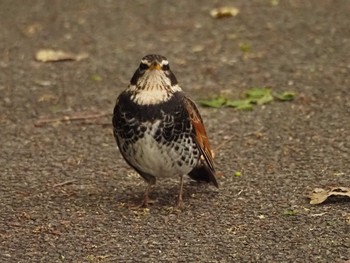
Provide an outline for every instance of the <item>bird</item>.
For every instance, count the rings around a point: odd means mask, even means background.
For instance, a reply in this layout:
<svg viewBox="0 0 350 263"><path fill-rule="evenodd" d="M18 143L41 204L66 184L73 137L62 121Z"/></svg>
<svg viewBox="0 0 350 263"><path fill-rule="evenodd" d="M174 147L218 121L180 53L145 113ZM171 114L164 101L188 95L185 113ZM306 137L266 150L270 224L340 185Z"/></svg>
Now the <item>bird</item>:
<svg viewBox="0 0 350 263"><path fill-rule="evenodd" d="M133 75L127 88L119 94L113 112L112 122L113 126L113 133L120 152L126 163L130 166L146 181L147 185L140 207L146 207L153 202L149 197L150 190L156 183L157 179L166 177L179 178L180 182L178 194L175 207L183 207L183 201L182 195L183 191L184 176L188 175L195 180L211 183L218 187L212 152L203 121L196 104L183 91L169 65L167 58L161 55L151 54L143 57L138 67Z"/></svg>

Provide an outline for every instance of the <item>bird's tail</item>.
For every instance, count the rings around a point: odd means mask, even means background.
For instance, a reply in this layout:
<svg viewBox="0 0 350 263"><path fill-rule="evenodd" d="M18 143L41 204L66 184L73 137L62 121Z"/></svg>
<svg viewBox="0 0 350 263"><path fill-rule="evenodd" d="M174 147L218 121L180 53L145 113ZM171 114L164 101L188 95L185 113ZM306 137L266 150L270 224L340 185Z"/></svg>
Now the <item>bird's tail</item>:
<svg viewBox="0 0 350 263"><path fill-rule="evenodd" d="M209 183L211 182L212 183L217 187L219 187L215 174L215 172L210 169L207 165L202 162L201 162L188 174L191 179L198 181L203 181Z"/></svg>

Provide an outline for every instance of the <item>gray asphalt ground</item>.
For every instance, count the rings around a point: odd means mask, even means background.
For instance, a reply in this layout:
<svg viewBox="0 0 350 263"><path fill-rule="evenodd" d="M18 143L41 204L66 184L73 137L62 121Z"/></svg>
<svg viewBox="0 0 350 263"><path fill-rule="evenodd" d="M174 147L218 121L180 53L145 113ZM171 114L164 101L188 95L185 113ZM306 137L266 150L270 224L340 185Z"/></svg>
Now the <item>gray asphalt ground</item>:
<svg viewBox="0 0 350 263"><path fill-rule="evenodd" d="M163 1L159 0L117 1L77 1L47 0L15 1L5 0L0 2L0 225L0 262L350 262L350 204L345 200L336 200L315 206L310 205L306 195L316 187L349 186L350 170L350 79L350 2L346 0L309 0ZM230 108L200 108L215 152L220 189L186 180L184 192L185 207L182 212L172 209L178 190L178 178L159 180L151 196L158 201L148 209L132 209L140 200L146 184L125 164L116 148L111 127L111 115L117 95L126 87L142 56L151 53L159 53L166 56L183 89L196 101L222 93L232 98L240 98L249 87L271 86L274 92L293 91L298 94L293 102L275 102L257 107L252 111L240 111ZM53 48L77 53L86 52L90 55L86 60L49 63L34 61L34 54L42 48ZM92 113L101 114L100 118L34 125L41 118L58 118ZM215 7L233 5L241 12L235 17L214 20L209 13ZM242 43L251 45L249 52L241 52ZM242 176L234 176L235 171L240 171Z"/></svg>

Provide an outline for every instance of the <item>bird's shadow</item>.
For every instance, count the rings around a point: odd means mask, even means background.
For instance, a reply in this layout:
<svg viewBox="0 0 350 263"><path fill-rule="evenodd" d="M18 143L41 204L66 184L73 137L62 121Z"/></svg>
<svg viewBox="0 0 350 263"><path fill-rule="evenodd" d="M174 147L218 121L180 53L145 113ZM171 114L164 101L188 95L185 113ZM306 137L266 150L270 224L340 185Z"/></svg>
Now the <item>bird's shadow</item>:
<svg viewBox="0 0 350 263"><path fill-rule="evenodd" d="M97 184L81 185L68 185L61 188L55 188L55 191L50 193L50 201L56 206L69 206L84 210L99 211L103 210L108 211L114 210L115 211L136 208L141 204L146 186L143 182L138 183L132 182L124 182L117 185L111 184L105 184L101 185ZM158 183L153 187L149 195L154 202L149 207L157 208L172 207L175 205L179 191L178 183L166 181ZM200 183L189 180L184 183L183 194L183 200L185 204L197 203L202 200L206 202L214 197L217 193L215 188L210 186L206 183Z"/></svg>
<svg viewBox="0 0 350 263"><path fill-rule="evenodd" d="M149 196L153 201L150 207L171 207L175 205L179 192L179 186L176 184L158 184L152 188ZM216 189L214 187L210 187L207 183L198 182L190 180L184 184L183 193L183 200L185 204L195 201L195 199L199 199L204 196L205 199L210 199L215 197L217 193ZM129 186L126 191L123 187L123 191L116 195L116 202L126 204L130 207L135 207L141 204L143 198L145 187L139 186L135 187Z"/></svg>

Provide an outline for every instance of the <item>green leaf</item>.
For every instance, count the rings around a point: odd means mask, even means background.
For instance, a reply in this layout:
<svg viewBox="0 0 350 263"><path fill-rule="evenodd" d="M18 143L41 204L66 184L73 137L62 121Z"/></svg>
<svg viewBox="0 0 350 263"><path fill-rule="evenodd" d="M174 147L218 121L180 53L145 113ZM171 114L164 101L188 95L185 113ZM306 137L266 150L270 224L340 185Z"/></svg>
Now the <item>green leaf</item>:
<svg viewBox="0 0 350 263"><path fill-rule="evenodd" d="M225 105L227 100L226 98L219 96L218 97L211 99L205 100L201 100L200 99L199 104L206 107L219 108Z"/></svg>
<svg viewBox="0 0 350 263"><path fill-rule="evenodd" d="M226 98L222 96L218 96L212 99L204 100L199 100L199 104L206 107L218 108L226 106L235 108L238 110L252 110L255 104L260 105L268 103L276 99L283 101L290 101L294 99L296 93L288 91L278 94L273 94L271 87L252 87L244 93L246 98L237 100L233 100Z"/></svg>
<svg viewBox="0 0 350 263"><path fill-rule="evenodd" d="M265 104L270 102L273 101L273 97L272 94L266 94L266 95L256 100L256 103L259 105Z"/></svg>
<svg viewBox="0 0 350 263"><path fill-rule="evenodd" d="M248 43L240 43L239 46L240 50L245 53L250 51L251 49L251 45Z"/></svg>
<svg viewBox="0 0 350 263"><path fill-rule="evenodd" d="M251 100L249 99L245 99L243 100L229 100L226 102L226 106L231 107L233 107L239 110L249 110L253 109L253 105L251 104Z"/></svg>
<svg viewBox="0 0 350 263"><path fill-rule="evenodd" d="M252 102L250 103L255 103L259 105L265 104L270 102L273 100L272 91L271 89L267 87L262 87L264 88L253 88L249 89L246 93L246 97Z"/></svg>
<svg viewBox="0 0 350 263"><path fill-rule="evenodd" d="M283 212L284 215L289 216L293 216L297 215L297 211L292 209L285 209Z"/></svg>
<svg viewBox="0 0 350 263"><path fill-rule="evenodd" d="M234 174L234 176L239 177L242 175L240 171L236 171Z"/></svg>
<svg viewBox="0 0 350 263"><path fill-rule="evenodd" d="M95 81L101 81L102 79L102 77L101 76L97 74L93 74L92 76L91 74L91 79Z"/></svg>
<svg viewBox="0 0 350 263"><path fill-rule="evenodd" d="M254 87L256 88L251 88L245 93L248 98L260 98L268 94L271 94L271 88L267 87Z"/></svg>
<svg viewBox="0 0 350 263"><path fill-rule="evenodd" d="M292 101L295 97L296 94L293 92L285 91L287 92L279 93L281 94L276 94L274 95L278 100L283 101Z"/></svg>

